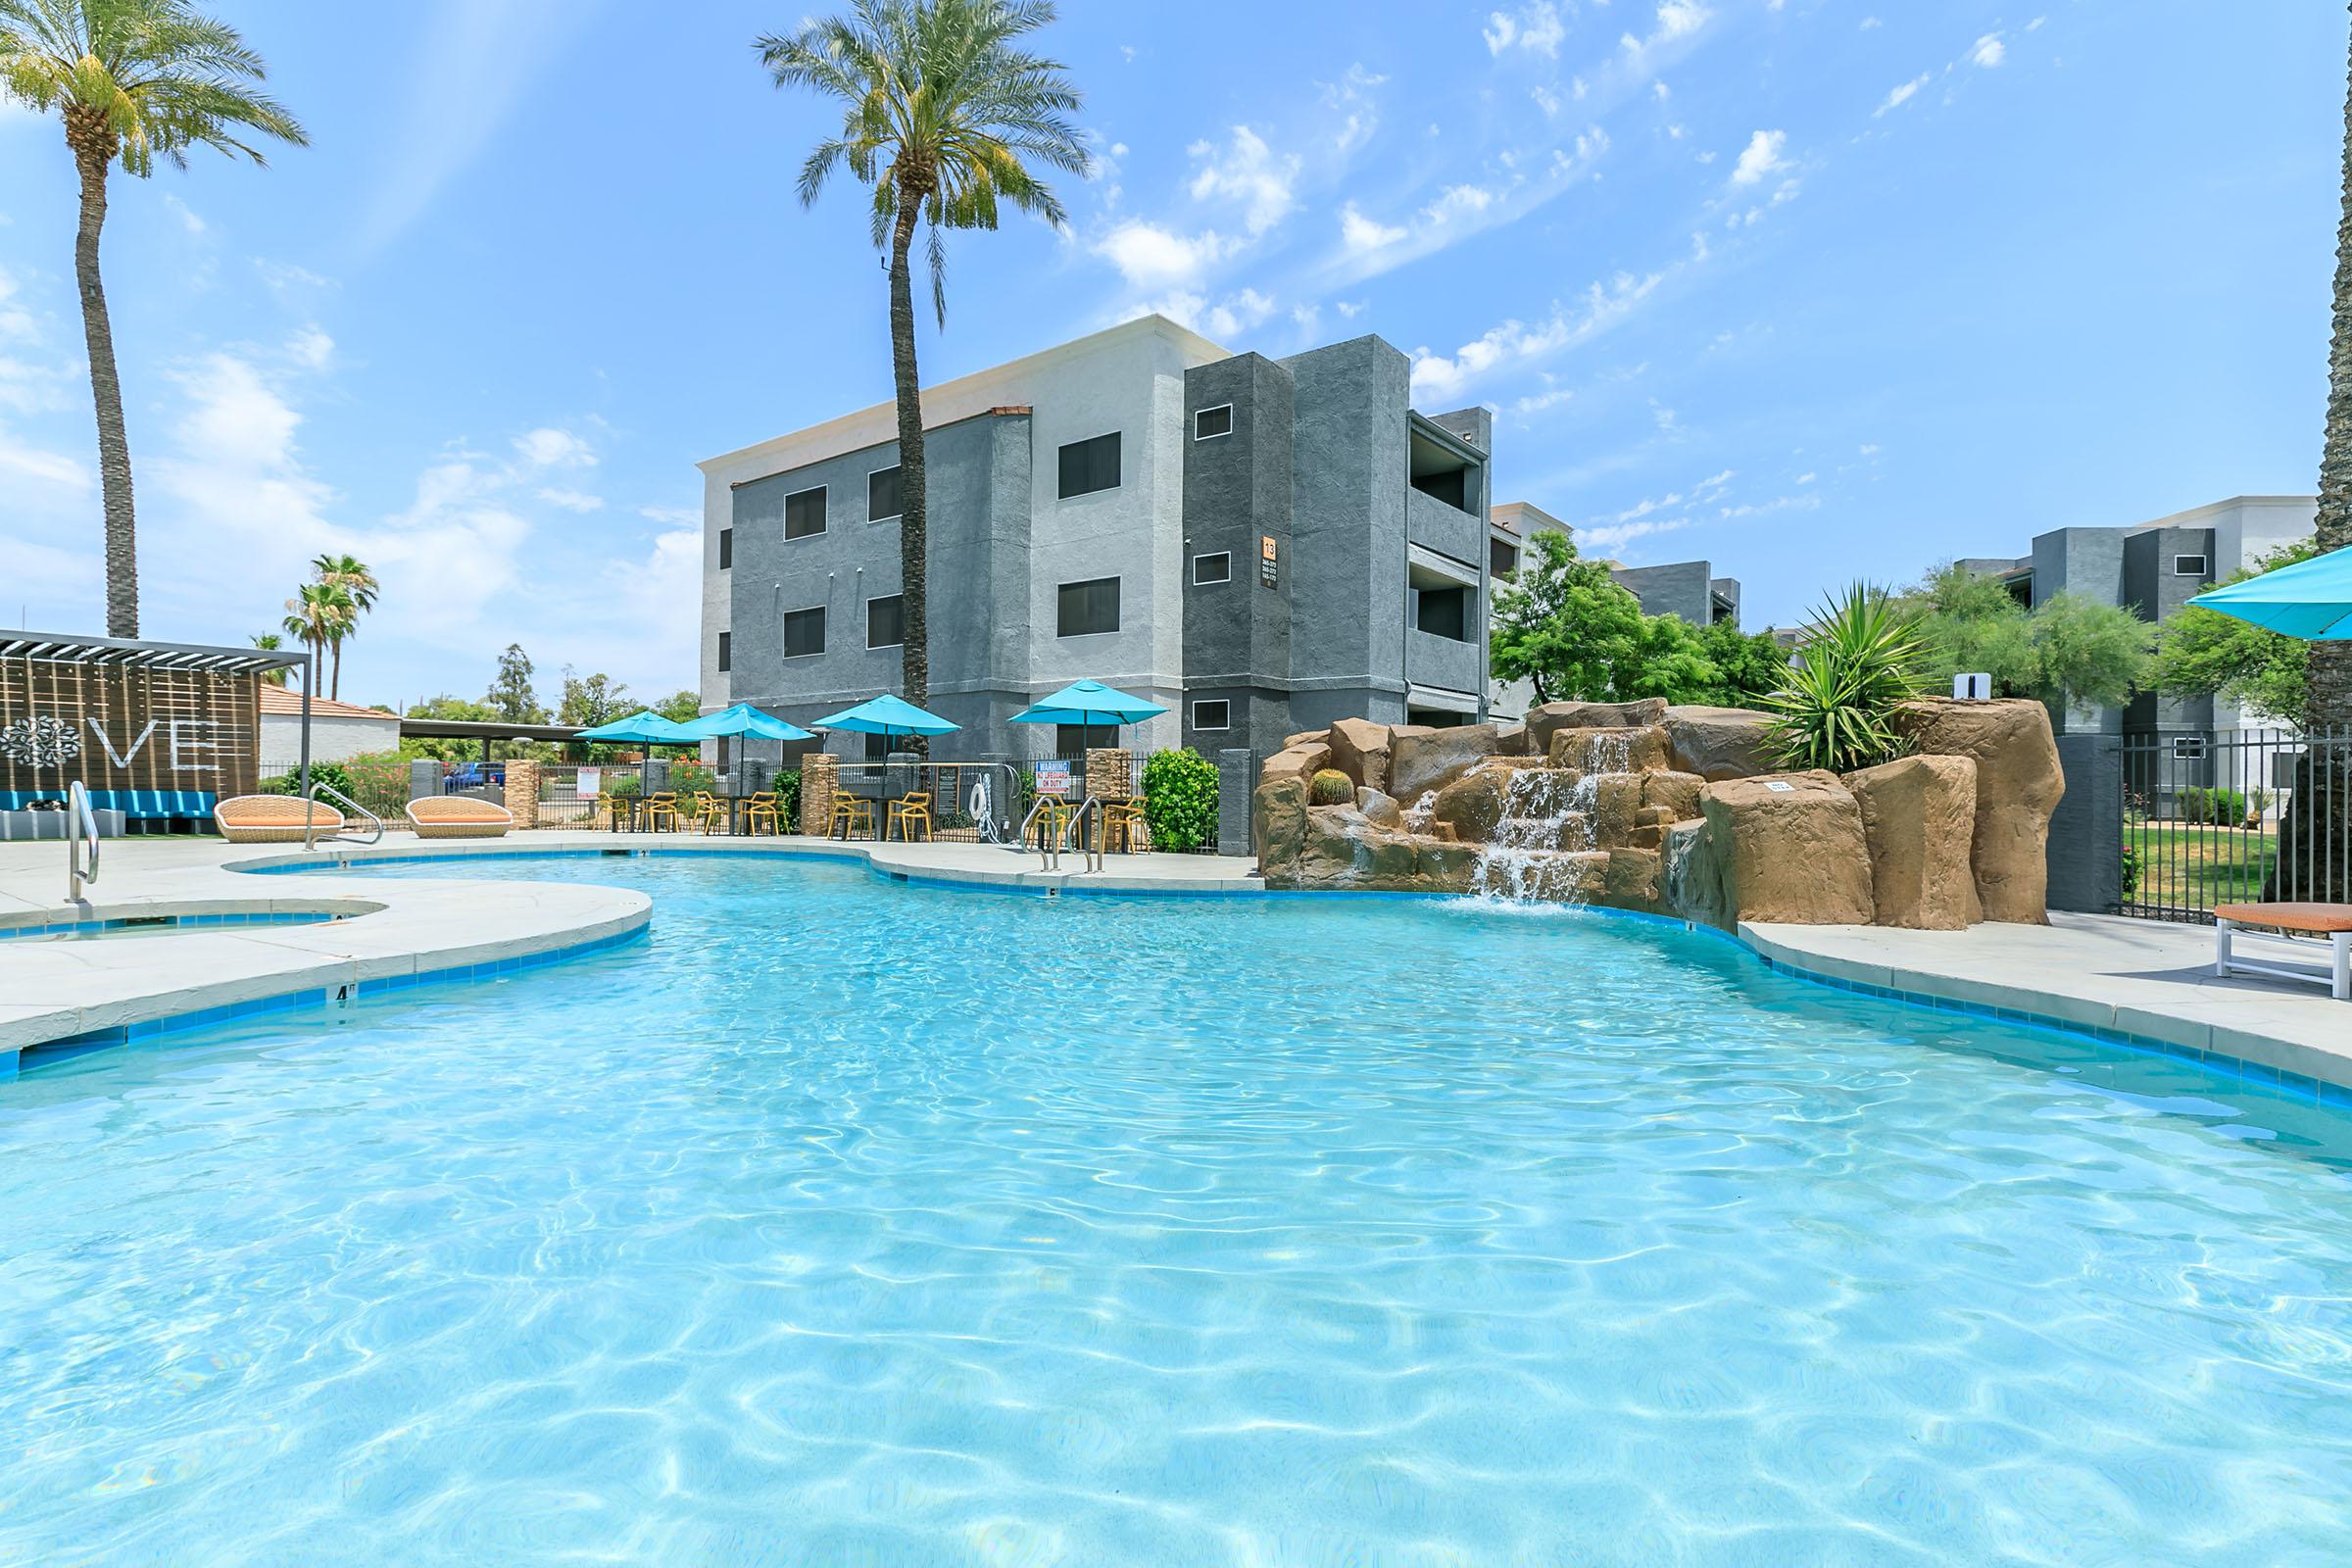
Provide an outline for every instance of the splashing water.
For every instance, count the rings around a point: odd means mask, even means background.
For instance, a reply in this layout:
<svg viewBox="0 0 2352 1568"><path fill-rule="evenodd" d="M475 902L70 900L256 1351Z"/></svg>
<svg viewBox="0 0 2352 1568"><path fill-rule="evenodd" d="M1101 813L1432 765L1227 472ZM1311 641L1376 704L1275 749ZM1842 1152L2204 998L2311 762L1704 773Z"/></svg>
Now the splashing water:
<svg viewBox="0 0 2352 1568"><path fill-rule="evenodd" d="M1587 903L1587 883L1561 857L1598 852L1596 827L1599 780L1603 774L1630 772L1632 757L1631 735L1624 731L1604 731L1586 737L1582 770L1563 781L1570 769L1539 767L1512 770L1507 779L1501 815L1490 841L1482 847L1473 867L1470 889L1472 897L1514 903L1543 902Z"/></svg>

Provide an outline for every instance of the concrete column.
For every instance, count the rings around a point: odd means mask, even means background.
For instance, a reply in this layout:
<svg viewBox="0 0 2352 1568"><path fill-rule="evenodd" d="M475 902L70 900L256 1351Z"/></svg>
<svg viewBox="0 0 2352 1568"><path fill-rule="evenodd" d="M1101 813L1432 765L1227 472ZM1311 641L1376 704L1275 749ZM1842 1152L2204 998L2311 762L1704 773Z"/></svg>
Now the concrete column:
<svg viewBox="0 0 2352 1568"><path fill-rule="evenodd" d="M534 760L514 759L506 763L504 805L513 815L516 829L531 829L539 826L541 763Z"/></svg>
<svg viewBox="0 0 2352 1568"><path fill-rule="evenodd" d="M412 801L435 797L441 793L442 765L436 760L419 759L411 760L408 769L408 799Z"/></svg>
<svg viewBox="0 0 2352 1568"><path fill-rule="evenodd" d="M2122 902L2123 776L2120 738L2090 732L2056 737L2066 791L2053 812L2046 843L2047 906L2055 909L2101 913L2113 912Z"/></svg>
<svg viewBox="0 0 2352 1568"><path fill-rule="evenodd" d="M822 837L829 831L834 800L838 786L838 759L824 752L811 752L803 759L801 766L800 831L806 835Z"/></svg>
<svg viewBox="0 0 2352 1568"><path fill-rule="evenodd" d="M1247 748L1220 749L1215 758L1219 771L1218 813L1218 851L1222 855L1245 856L1253 853L1251 842L1251 802L1257 770L1255 755Z"/></svg>

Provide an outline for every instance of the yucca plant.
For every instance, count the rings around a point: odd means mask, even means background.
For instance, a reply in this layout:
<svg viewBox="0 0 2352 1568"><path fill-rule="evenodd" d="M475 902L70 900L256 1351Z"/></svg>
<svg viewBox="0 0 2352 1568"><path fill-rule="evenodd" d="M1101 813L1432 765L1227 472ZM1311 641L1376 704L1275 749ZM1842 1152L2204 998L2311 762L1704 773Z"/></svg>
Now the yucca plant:
<svg viewBox="0 0 2352 1568"><path fill-rule="evenodd" d="M1893 722L1902 704L1920 695L1918 671L1926 652L1914 616L1900 608L1884 589L1856 582L1839 598L1824 603L1782 690L1761 700L1776 716L1767 734L1785 767L1843 772L1874 765L1903 755L1910 745Z"/></svg>

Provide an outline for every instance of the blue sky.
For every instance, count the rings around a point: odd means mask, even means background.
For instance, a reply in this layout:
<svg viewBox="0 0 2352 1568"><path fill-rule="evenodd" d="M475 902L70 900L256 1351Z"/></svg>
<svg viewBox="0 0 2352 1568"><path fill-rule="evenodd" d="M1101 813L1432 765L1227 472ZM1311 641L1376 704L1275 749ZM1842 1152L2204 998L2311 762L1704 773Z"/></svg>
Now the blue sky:
<svg viewBox="0 0 2352 1568"><path fill-rule="evenodd" d="M1949 556L2016 553L2046 527L2132 522L2238 492L2308 492L2316 480L2342 130L2346 24L2339 6L2142 0L1556 0L1508 5L1071 5L1048 38L1084 89L1101 168L1064 191L1073 223L955 239L947 331L923 330L926 379L962 373L1157 307L1234 348L1279 354L1371 330L1415 355L1419 407L1495 407L1497 499L1530 501L1577 524L1589 550L1640 564L1704 556L1745 583L1750 626L1788 620L1852 574L1904 581ZM649 697L694 681L700 459L888 396L883 285L848 189L804 213L790 182L829 112L767 84L749 42L802 12L742 3L648 8L608 0L445 0L367 13L292 0L221 0L314 138L261 172L213 158L114 186L106 264L139 487L147 633L229 642L274 625L309 555L350 548L382 570L386 601L346 653L344 697L384 703L484 688L498 648L520 640L552 697L559 665L607 670ZM72 283L73 175L55 123L0 108L0 622L95 631L102 622L94 452Z"/></svg>

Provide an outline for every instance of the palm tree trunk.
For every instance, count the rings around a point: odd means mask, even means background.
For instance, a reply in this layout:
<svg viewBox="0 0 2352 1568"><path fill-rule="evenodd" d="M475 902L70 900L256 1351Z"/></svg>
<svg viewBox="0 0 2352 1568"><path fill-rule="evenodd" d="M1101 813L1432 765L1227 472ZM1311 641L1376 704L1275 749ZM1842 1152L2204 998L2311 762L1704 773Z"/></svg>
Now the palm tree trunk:
<svg viewBox="0 0 2352 1568"><path fill-rule="evenodd" d="M66 117L67 136L80 178L80 209L74 255L97 424L104 519L108 636L133 639L139 635L135 530L132 479L119 376L100 270L100 237L106 212L106 179L114 146L114 134L102 115L69 109Z"/></svg>
<svg viewBox="0 0 2352 1568"><path fill-rule="evenodd" d="M341 638L331 640L331 667L329 700L339 700L339 686Z"/></svg>
<svg viewBox="0 0 2352 1568"><path fill-rule="evenodd" d="M903 697L920 709L928 705L927 584L927 484L909 262L910 245L920 207L919 192L901 188L888 269L900 460L903 647ZM913 736L907 746L918 754L927 753L927 740Z"/></svg>

